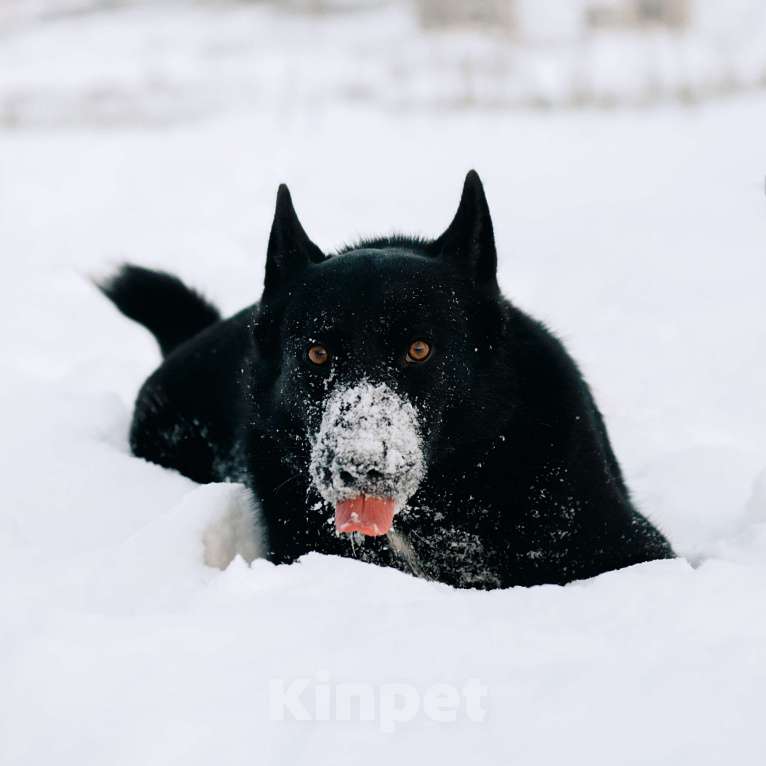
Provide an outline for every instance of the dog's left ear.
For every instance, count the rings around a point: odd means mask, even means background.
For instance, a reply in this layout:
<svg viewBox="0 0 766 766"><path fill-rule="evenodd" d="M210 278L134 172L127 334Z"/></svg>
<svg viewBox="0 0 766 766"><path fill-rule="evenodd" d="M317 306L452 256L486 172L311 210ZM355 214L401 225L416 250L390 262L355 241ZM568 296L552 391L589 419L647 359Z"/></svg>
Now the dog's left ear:
<svg viewBox="0 0 766 766"><path fill-rule="evenodd" d="M466 177L458 209L453 220L447 229L433 244L436 254L459 270L470 274L477 285L496 283L497 259L492 222L482 183L476 171L471 169Z"/></svg>
<svg viewBox="0 0 766 766"><path fill-rule="evenodd" d="M320 248L311 241L304 230L296 214L288 187L284 183L278 188L275 213L268 244L264 286L264 295L284 285L311 263L323 261L324 256Z"/></svg>

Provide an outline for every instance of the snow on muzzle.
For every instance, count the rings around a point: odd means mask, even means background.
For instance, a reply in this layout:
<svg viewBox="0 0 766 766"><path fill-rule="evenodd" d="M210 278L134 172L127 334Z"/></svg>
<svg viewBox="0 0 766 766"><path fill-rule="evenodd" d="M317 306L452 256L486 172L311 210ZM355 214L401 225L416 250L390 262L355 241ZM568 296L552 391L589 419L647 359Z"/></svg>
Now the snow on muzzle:
<svg viewBox="0 0 766 766"><path fill-rule="evenodd" d="M319 430L314 437L309 474L324 499L335 506L336 529L341 532L360 532L366 535L384 535L391 529L395 514L417 490L424 473L424 461L415 407L386 385L364 382L357 385L334 390L326 402Z"/></svg>

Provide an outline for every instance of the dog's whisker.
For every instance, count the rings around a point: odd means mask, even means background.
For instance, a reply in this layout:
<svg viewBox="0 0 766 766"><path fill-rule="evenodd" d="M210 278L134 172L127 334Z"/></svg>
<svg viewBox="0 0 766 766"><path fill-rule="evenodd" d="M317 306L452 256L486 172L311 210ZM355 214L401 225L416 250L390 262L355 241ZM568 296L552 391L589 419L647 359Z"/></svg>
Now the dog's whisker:
<svg viewBox="0 0 766 766"><path fill-rule="evenodd" d="M283 488L289 483L300 477L300 472L289 477L278 485L273 489L272 494L275 495Z"/></svg>

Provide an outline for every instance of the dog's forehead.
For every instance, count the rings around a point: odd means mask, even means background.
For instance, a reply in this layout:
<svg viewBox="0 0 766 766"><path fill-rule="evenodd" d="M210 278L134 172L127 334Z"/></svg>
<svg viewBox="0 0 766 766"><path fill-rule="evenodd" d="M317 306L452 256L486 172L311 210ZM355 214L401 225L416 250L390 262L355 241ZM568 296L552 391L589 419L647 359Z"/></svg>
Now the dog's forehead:
<svg viewBox="0 0 766 766"><path fill-rule="evenodd" d="M311 268L310 279L314 284L322 284L326 287L346 284L353 281L365 284L368 288L374 286L418 284L443 277L446 272L441 262L434 257L399 248L358 248L331 257Z"/></svg>
<svg viewBox="0 0 766 766"><path fill-rule="evenodd" d="M340 321L387 323L403 319L408 315L437 318L442 314L447 315L454 311L457 294L451 285L450 272L435 258L410 252L391 248L387 249L356 249L310 267L296 292L291 313L295 319L307 320L315 324L331 326Z"/></svg>

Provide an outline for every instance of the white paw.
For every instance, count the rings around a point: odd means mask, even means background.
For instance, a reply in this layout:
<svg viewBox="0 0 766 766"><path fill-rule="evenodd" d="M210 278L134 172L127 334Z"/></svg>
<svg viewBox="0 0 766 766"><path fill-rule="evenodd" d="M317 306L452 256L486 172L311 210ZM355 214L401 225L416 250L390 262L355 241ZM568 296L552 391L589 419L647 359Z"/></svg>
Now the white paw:
<svg viewBox="0 0 766 766"><path fill-rule="evenodd" d="M238 554L249 563L263 555L265 548L262 530L259 523L260 515L260 507L250 490L241 485L230 491L226 505L222 507L218 515L203 531L202 540L204 548L204 563L208 566L224 570Z"/></svg>

